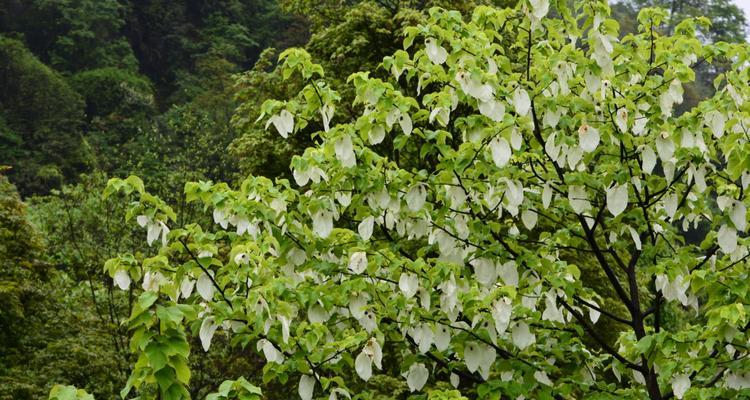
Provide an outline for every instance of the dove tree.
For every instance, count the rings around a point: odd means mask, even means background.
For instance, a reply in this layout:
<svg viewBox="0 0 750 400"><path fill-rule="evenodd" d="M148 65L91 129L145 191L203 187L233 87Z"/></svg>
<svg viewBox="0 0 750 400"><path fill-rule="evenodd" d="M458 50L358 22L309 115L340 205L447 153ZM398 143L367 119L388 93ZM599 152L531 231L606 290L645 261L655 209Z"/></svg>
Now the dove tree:
<svg viewBox="0 0 750 400"><path fill-rule="evenodd" d="M637 34L622 37L606 3L597 1L556 2L554 13L546 0L521 1L515 9L477 8L467 21L456 12L433 8L427 23L405 30L404 50L382 60L389 78L374 78L366 70L348 78L357 96L352 104L339 104L340 96L326 84L323 70L302 49L287 50L280 59L286 77L297 73L308 83L296 98L265 102L259 122L283 135L312 135L316 144L292 160L293 181L250 176L236 188L224 183L194 182L185 185L186 200L201 203L216 223L177 225L172 209L146 191L138 177L111 180L104 195L120 191L133 196L128 215L146 228L145 237L156 253L149 257L124 254L104 266L120 287L137 284L144 288L127 322L138 359L122 397L137 393L142 398L187 398L187 357L200 357L218 335L263 355L267 362L257 384L293 382L301 398L370 398L377 389L376 375L401 379L403 390L437 397L548 398L733 398L750 394L746 211L750 175L748 46L722 43L704 46L696 35L696 27L709 22L699 18L671 23L662 9L642 9ZM715 96L678 115L684 85L693 79L695 66L728 59L734 67L717 79ZM336 120L336 108L354 109L355 120ZM203 349L189 350L187 334L199 335ZM665 24L675 27L671 36L662 34ZM606 285L589 285L593 275Z"/></svg>

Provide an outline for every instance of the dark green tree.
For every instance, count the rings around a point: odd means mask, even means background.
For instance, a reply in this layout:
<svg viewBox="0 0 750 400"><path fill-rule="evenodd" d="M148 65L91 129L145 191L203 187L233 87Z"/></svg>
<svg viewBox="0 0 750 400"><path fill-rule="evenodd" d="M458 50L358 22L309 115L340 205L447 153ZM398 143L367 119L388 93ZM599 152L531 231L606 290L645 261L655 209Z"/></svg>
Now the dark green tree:
<svg viewBox="0 0 750 400"><path fill-rule="evenodd" d="M86 388L101 398L110 397L121 384L127 373L117 361L114 347L108 335L102 333L88 296L87 289L50 264L42 233L30 222L27 207L21 200L15 188L4 175L0 175L0 400L28 400L44 398L54 382L66 383Z"/></svg>
<svg viewBox="0 0 750 400"><path fill-rule="evenodd" d="M12 167L9 176L19 187L22 194L46 191L64 179L71 179L85 167L86 149L82 144L84 104L81 98L67 83L62 76L42 63L19 41L0 36L0 112L0 158Z"/></svg>

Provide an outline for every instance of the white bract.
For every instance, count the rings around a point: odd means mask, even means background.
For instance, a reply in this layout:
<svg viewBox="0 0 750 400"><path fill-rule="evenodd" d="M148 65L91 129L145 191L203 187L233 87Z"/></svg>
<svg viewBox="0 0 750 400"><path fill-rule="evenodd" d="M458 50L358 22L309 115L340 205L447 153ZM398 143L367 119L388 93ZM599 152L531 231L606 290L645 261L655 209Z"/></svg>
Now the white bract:
<svg viewBox="0 0 750 400"><path fill-rule="evenodd" d="M284 109L280 113L269 118L265 128L267 128L269 124L273 124L279 134L284 138L288 138L289 133L292 133L294 129L294 116L288 110Z"/></svg>
<svg viewBox="0 0 750 400"><path fill-rule="evenodd" d="M448 54L446 50L442 46L438 44L435 38L429 37L425 39L425 49L426 53L431 61L436 64L442 64L446 61Z"/></svg>
<svg viewBox="0 0 750 400"><path fill-rule="evenodd" d="M429 372L423 363L416 363L411 366L406 374L407 384L409 388L410 392L421 390L427 382L429 376Z"/></svg>

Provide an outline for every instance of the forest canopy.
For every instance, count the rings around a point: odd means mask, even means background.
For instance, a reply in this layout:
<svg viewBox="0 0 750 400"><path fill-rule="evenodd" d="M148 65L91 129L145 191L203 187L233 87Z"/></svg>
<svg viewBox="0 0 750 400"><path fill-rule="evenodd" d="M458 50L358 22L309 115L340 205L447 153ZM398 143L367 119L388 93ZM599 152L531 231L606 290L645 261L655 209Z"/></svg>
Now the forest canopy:
<svg viewBox="0 0 750 400"><path fill-rule="evenodd" d="M750 393L746 348L748 326L746 221L748 92L747 23L740 9L725 0L599 2L392 0L376 1L237 0L219 1L0 0L0 292L0 399L49 399L469 398L742 398Z"/></svg>

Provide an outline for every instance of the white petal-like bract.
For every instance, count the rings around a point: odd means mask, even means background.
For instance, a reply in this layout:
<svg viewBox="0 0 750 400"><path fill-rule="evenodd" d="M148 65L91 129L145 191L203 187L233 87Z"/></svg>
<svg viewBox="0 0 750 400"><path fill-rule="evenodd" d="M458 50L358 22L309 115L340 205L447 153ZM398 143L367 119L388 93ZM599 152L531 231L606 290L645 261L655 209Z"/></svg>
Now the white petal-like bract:
<svg viewBox="0 0 750 400"><path fill-rule="evenodd" d="M363 351L355 358L355 370L361 379L365 380L365 381L369 380L372 375L372 359Z"/></svg>
<svg viewBox="0 0 750 400"><path fill-rule="evenodd" d="M203 349L207 352L209 350L213 336L218 327L214 322L214 317L208 317L203 320L201 325L199 335Z"/></svg>
<svg viewBox="0 0 750 400"><path fill-rule="evenodd" d="M356 252L351 255L349 265L348 267L351 272L355 274L360 274L364 272L367 268L368 261L367 260L367 256L365 252Z"/></svg>
<svg viewBox="0 0 750 400"><path fill-rule="evenodd" d="M409 388L410 392L418 391L422 389L426 383L429 376L429 372L423 363L414 363L409 369L406 376L407 380L407 384Z"/></svg>
<svg viewBox="0 0 750 400"><path fill-rule="evenodd" d="M316 381L314 377L309 375L302 375L299 382L298 391L299 396L303 400L311 400L312 398Z"/></svg>
<svg viewBox="0 0 750 400"><path fill-rule="evenodd" d="M204 273L202 273L198 279L196 284L196 288L199 294L204 300L209 301L213 300L214 290L214 286L211 277Z"/></svg>
<svg viewBox="0 0 750 400"><path fill-rule="evenodd" d="M600 140L600 136L598 130L584 123L578 130L579 136L579 146L582 151L587 152L592 152L598 147Z"/></svg>
<svg viewBox="0 0 750 400"><path fill-rule="evenodd" d="M504 167L508 163L510 159L512 154L510 146L506 139L501 137L495 137L489 144L493 160L496 166L500 167Z"/></svg>
<svg viewBox="0 0 750 400"><path fill-rule="evenodd" d="M737 231L733 228L727 225L728 224L723 224L720 228L718 232L717 239L719 245L722 251L727 254L733 253L737 247Z"/></svg>
<svg viewBox="0 0 750 400"><path fill-rule="evenodd" d="M115 272L113 279L114 283L118 287L122 290L126 290L130 287L131 279L127 271L122 269Z"/></svg>
<svg viewBox="0 0 750 400"><path fill-rule="evenodd" d="M519 86L514 92L512 99L514 108L517 114L521 116L525 116L529 113L531 104L529 95L527 91Z"/></svg>
<svg viewBox="0 0 750 400"><path fill-rule="evenodd" d="M417 275L410 273L402 273L399 279L399 287L403 294L408 298L410 298L414 296L419 288L419 280Z"/></svg>
<svg viewBox="0 0 750 400"><path fill-rule="evenodd" d="M369 216L364 219L358 224L358 232L361 238L365 241L369 240L372 235L373 231L374 223L374 217Z"/></svg>
<svg viewBox="0 0 750 400"><path fill-rule="evenodd" d="M512 330L512 341L518 348L522 350L526 348L532 344L536 341L535 335L531 333L528 325L524 322L519 322Z"/></svg>
<svg viewBox="0 0 750 400"><path fill-rule="evenodd" d="M445 48L439 45L435 39L429 36L425 41L425 47L426 53L429 59L435 64L439 65L444 63L447 59L448 54Z"/></svg>
<svg viewBox="0 0 750 400"><path fill-rule="evenodd" d="M671 385L674 396L678 399L682 399L687 391L691 387L691 383L689 374L681 374L673 377L671 381Z"/></svg>
<svg viewBox="0 0 750 400"><path fill-rule="evenodd" d="M606 194L607 208L615 217L621 213L626 209L628 202L628 187L627 183L620 185L614 185L606 190Z"/></svg>

